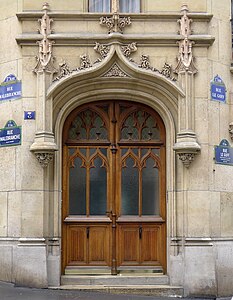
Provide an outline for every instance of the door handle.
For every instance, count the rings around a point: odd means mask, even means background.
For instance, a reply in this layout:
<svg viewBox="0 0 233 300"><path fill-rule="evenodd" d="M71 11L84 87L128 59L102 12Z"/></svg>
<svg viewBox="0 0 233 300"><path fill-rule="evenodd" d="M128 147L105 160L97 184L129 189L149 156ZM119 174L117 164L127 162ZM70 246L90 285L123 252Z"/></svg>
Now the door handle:
<svg viewBox="0 0 233 300"><path fill-rule="evenodd" d="M89 235L90 229L91 228L87 227L86 230L87 239L89 239Z"/></svg>
<svg viewBox="0 0 233 300"><path fill-rule="evenodd" d="M142 239L142 226L140 226L139 229L139 239Z"/></svg>

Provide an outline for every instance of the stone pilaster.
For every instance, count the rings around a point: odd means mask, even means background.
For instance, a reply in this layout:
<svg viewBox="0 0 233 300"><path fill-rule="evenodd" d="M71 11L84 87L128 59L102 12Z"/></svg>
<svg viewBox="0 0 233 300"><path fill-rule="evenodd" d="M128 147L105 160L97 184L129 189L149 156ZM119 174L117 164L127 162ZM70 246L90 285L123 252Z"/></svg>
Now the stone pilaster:
<svg viewBox="0 0 233 300"><path fill-rule="evenodd" d="M195 75L197 73L197 69L194 64L193 57L192 48L194 43L189 39L192 33L191 26L192 20L187 16L188 11L188 7L185 5L183 5L181 10L183 15L179 21L180 27L180 34L182 38L179 42L179 50L178 63L174 71L174 72L178 74L178 79L182 86L185 92L185 98L180 97L179 102L179 119L177 139L174 149L183 163L185 167L189 167L191 163L194 159L196 154L200 151L201 147L197 142L194 123L194 109L194 101L195 97L194 93Z"/></svg>
<svg viewBox="0 0 233 300"><path fill-rule="evenodd" d="M58 149L54 141L54 135L52 131L52 105L51 100L47 99L46 95L48 88L52 82L53 74L57 72L53 64L54 59L52 53L52 49L53 41L48 39L48 35L52 32L51 28L51 24L53 20L49 18L48 13L49 7L46 2L43 6L44 14L40 20L39 19L40 25L39 33L43 36L42 40L38 42L39 48L39 53L37 59L37 63L34 71L37 75L37 97L36 110L37 114L36 125L36 132L34 142L31 146L30 150L34 153L39 162L42 167L47 167L49 162L52 161L54 152Z"/></svg>

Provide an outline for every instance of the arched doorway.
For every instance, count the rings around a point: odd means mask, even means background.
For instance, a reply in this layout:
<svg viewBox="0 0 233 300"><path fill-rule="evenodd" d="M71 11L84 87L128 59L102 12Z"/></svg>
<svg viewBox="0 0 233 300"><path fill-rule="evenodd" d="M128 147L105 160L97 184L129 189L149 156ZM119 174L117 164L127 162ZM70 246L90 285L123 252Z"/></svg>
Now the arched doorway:
<svg viewBox="0 0 233 300"><path fill-rule="evenodd" d="M162 268L166 273L166 230L165 153L165 128L160 116L151 108L142 104L118 100L114 101L95 102L83 105L74 110L68 117L64 125L63 136L63 215L62 219L63 245L63 269L71 267L92 269L103 268L110 269L113 275L124 269L135 269Z"/></svg>

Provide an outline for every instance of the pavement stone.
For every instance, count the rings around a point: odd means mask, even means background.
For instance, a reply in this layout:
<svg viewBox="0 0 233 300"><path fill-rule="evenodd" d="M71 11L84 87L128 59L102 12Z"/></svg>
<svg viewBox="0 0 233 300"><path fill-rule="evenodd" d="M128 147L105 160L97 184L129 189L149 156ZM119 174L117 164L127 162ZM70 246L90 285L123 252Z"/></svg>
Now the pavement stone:
<svg viewBox="0 0 233 300"><path fill-rule="evenodd" d="M12 284L8 283L0 282L0 300L95 300L140 300L177 300L177 298L171 297L157 297L149 296L127 295L121 295L111 294L100 292L86 292L71 290L62 290L42 289L38 289L22 287L17 287ZM218 298L215 300L233 300L230 296L229 298ZM207 298L195 298L195 300L202 300ZM190 298L185 298L188 300L193 300Z"/></svg>

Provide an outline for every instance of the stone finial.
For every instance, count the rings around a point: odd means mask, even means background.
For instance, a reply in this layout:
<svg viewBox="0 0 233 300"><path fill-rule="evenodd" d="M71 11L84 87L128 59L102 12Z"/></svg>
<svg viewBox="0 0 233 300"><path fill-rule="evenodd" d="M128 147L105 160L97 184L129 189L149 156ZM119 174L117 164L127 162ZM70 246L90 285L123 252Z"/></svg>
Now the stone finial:
<svg viewBox="0 0 233 300"><path fill-rule="evenodd" d="M40 27L39 32L42 36L42 40L37 42L39 46L39 53L37 57L37 64L35 68L34 67L34 72L36 73L44 71L51 73L56 73L57 71L53 64L54 58L52 54L52 46L54 43L54 41L49 41L48 37L52 32L51 27L51 23L54 21L49 17L48 13L49 7L48 3L45 3L43 6L44 15L37 21L40 23Z"/></svg>
<svg viewBox="0 0 233 300"><path fill-rule="evenodd" d="M183 13L183 15L180 20L178 20L179 25L180 23L180 34L183 38L178 42L179 46L179 50L178 63L174 71L176 73L183 73L187 71L188 72L194 74L198 71L194 64L193 57L192 48L194 44L194 42L190 40L190 36L192 33L191 26L192 20L187 16L188 9L187 5L183 5L181 9Z"/></svg>

